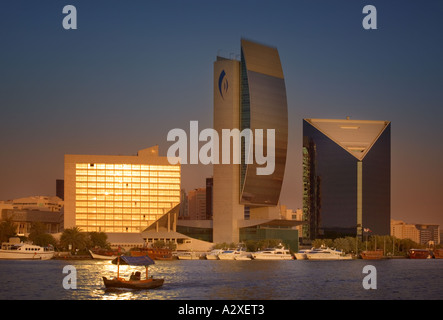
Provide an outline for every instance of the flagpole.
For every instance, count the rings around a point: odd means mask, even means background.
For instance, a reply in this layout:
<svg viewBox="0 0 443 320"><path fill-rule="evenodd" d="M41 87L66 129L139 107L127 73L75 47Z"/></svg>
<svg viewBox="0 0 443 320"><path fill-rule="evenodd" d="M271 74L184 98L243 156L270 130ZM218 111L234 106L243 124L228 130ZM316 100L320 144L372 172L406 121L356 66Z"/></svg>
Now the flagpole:
<svg viewBox="0 0 443 320"><path fill-rule="evenodd" d="M120 256L118 256L118 260L117 267L118 265L117 276L117 280L119 277L119 268Z"/></svg>

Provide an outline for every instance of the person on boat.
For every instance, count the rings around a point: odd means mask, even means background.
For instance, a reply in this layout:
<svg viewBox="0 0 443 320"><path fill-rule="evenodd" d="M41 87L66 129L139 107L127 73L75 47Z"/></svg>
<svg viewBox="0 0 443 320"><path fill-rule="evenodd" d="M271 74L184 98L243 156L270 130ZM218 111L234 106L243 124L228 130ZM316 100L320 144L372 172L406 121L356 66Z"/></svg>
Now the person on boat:
<svg viewBox="0 0 443 320"><path fill-rule="evenodd" d="M135 274L135 279L133 280L137 280L140 281L141 279L141 272L139 271L138 270Z"/></svg>
<svg viewBox="0 0 443 320"><path fill-rule="evenodd" d="M137 280L136 277L136 275L134 273L133 271L130 277L130 280Z"/></svg>

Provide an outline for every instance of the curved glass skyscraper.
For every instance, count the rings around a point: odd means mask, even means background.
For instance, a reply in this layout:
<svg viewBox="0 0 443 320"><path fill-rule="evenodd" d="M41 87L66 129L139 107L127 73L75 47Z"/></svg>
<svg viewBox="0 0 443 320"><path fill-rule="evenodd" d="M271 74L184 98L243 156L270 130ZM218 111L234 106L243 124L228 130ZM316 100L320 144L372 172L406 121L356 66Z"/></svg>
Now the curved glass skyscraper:
<svg viewBox="0 0 443 320"><path fill-rule="evenodd" d="M281 63L277 49L243 39L241 43L241 61L219 57L214 64L214 128L221 138L223 130L239 130L242 134L240 146L241 160L239 164L234 162L214 164L213 191L213 220L214 242L239 242L239 229L244 218L245 206L249 208L250 219L269 219L278 218L279 212L277 207L282 186L285 168L288 138L288 116L285 83ZM257 150L261 150L263 155L267 157L267 164L272 166L269 174L258 174L258 170L265 166L257 159ZM243 133L249 131L253 136L249 144L245 141ZM263 133L262 140L256 133ZM237 151L231 148L231 154Z"/></svg>
<svg viewBox="0 0 443 320"><path fill-rule="evenodd" d="M274 144L275 156L274 161L275 165L273 173L269 175L257 175L256 170L259 165L255 160L251 165L242 161L241 171L240 198L241 203L250 206L274 206L278 204L284 175L286 160L288 136L288 116L285 83L279 55L277 49L265 46L242 39L241 54L241 100L240 109L242 130L249 128L254 133L256 129L275 130L275 137ZM268 150L268 140L263 138L263 150ZM242 156L246 155L247 151L242 143ZM258 146L256 141L254 145L254 151Z"/></svg>

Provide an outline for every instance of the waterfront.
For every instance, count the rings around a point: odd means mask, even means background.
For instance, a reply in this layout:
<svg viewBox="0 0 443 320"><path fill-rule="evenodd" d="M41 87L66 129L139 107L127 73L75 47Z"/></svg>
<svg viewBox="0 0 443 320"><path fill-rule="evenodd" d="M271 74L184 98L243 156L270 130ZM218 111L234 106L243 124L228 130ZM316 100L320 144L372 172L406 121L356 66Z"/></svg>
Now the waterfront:
<svg viewBox="0 0 443 320"><path fill-rule="evenodd" d="M166 279L163 287L152 290L105 290L101 276L114 277L117 267L108 261L88 260L9 261L0 261L0 300L7 300L309 300L440 300L443 293L443 260L439 259L416 260L404 259L388 259L384 260L322 261L225 261L191 260L158 261L149 268L150 275ZM362 273L363 267L369 264L375 266L377 273L377 290L365 290L361 283L366 275ZM77 289L63 289L63 279L68 275L62 271L66 265L73 265L77 272ZM121 276L128 277L132 271L144 269L125 266L120 268Z"/></svg>

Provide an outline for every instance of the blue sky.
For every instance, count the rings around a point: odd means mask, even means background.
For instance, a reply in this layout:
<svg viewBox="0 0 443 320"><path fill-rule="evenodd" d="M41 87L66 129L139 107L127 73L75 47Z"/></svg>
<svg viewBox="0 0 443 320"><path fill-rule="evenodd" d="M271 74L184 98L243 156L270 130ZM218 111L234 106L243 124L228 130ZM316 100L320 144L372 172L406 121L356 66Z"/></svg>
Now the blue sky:
<svg viewBox="0 0 443 320"><path fill-rule="evenodd" d="M166 139L168 131L174 128L189 130L189 121L198 120L201 129L212 126L212 67L217 54L234 57L240 53L241 37L278 47L286 82L289 117L289 146L287 167L281 201L293 210L301 206L301 147L303 118L345 118L392 121L392 217L414 223L443 223L443 169L442 125L443 105L443 3L439 1L228 1L8 1L0 2L0 106L1 110L0 143L2 150L0 160L0 200L23 196L55 194L55 180L63 177L63 154L135 154L138 150L157 144L164 156L170 144ZM182 168L184 188L188 190L205 185L204 179L212 174L211 166L187 165ZM77 7L78 30L64 30L62 9L67 3ZM364 30L362 9L369 3L377 8L377 30Z"/></svg>

